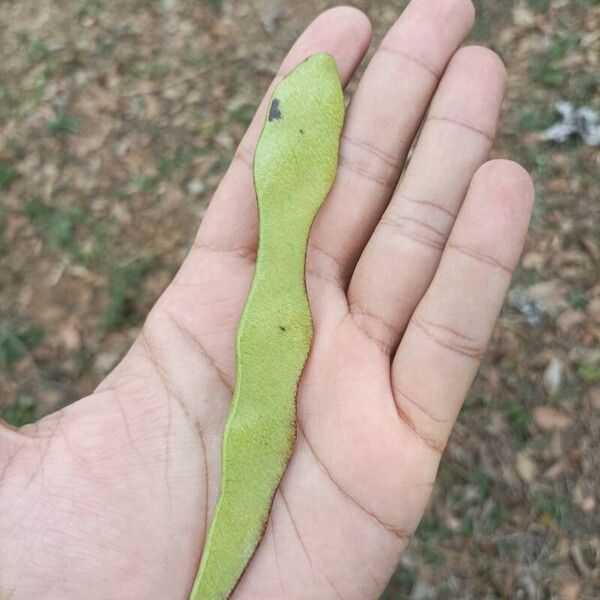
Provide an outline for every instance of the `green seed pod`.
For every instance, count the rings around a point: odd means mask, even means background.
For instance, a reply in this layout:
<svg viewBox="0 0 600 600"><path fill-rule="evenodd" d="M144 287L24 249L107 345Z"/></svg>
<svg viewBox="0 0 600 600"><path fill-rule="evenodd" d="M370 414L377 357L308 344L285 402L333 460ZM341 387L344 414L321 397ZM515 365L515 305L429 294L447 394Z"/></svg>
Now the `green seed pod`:
<svg viewBox="0 0 600 600"><path fill-rule="evenodd" d="M311 225L333 182L337 167L339 143L344 116L343 94L335 61L329 54L315 54L296 67L275 89L254 159L254 178L259 210L259 246L253 282L237 333L237 379L230 412L223 437L220 493L206 539L202 558L190 600L221 600L229 597L244 572L264 533L273 499L293 450L296 430L296 399L298 383L308 355L313 335L312 319L305 286L305 258Z"/></svg>

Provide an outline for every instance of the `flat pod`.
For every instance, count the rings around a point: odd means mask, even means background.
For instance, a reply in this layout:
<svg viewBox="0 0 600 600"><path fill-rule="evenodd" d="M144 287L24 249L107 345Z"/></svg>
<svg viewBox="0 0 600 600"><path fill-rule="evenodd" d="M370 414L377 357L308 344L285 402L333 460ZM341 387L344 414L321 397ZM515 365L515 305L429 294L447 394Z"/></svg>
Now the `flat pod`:
<svg viewBox="0 0 600 600"><path fill-rule="evenodd" d="M190 600L221 600L229 597L242 575L264 534L274 496L293 450L296 430L296 397L299 379L308 356L313 335L312 319L305 286L305 257L311 225L335 178L344 112L343 94L335 61L329 54L315 54L296 67L275 89L254 158L254 177L259 213L259 245L253 282L237 333L236 385L222 445L221 485L217 502L205 543L198 574L190 596Z"/></svg>

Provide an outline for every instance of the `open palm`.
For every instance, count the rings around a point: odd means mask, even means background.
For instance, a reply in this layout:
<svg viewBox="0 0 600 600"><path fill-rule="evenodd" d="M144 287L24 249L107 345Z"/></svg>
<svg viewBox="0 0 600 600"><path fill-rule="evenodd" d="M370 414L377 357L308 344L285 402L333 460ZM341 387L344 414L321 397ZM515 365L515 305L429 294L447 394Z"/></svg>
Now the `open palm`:
<svg viewBox="0 0 600 600"><path fill-rule="evenodd" d="M264 538L233 596L242 599L377 599L420 520L430 495L440 456L489 339L523 243L533 196L530 179L520 167L507 161L487 161L504 93L505 74L500 60L488 50L472 46L458 50L473 22L470 0L413 0L379 47L354 94L346 119L336 183L313 227L307 259L307 284L315 328L314 344L298 392L298 433L295 451L274 502ZM264 101L211 204L191 252L171 285L156 303L131 351L91 396L20 431L0 427L0 597L15 599L184 599L189 594L219 487L221 438L235 379L235 332L253 274L258 222L250 165L264 116ZM321 14L292 48L277 79L308 55L324 51L335 56L344 83L349 79L369 45L370 29L366 17L356 10L342 7ZM424 119L424 124L408 166L405 158Z"/></svg>

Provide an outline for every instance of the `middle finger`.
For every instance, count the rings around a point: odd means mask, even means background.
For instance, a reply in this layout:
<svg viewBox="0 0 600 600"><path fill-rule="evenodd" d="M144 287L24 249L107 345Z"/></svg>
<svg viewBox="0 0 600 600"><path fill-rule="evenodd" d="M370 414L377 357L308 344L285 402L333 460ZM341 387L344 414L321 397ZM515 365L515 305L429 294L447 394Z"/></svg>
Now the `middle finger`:
<svg viewBox="0 0 600 600"><path fill-rule="evenodd" d="M359 84L349 108L341 142L338 174L334 186L313 227L307 258L307 272L316 276L318 282L331 282L345 289L354 265L382 214L394 190L410 146L447 63L468 34L473 24L474 10L470 0L412 0L382 41Z"/></svg>

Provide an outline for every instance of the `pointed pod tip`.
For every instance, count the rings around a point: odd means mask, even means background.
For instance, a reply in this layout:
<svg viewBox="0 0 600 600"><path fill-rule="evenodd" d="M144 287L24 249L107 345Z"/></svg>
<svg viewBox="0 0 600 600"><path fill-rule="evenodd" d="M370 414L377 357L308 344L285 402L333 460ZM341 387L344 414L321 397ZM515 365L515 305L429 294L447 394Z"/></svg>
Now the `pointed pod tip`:
<svg viewBox="0 0 600 600"><path fill-rule="evenodd" d="M316 68L323 69L335 69L335 71L339 73L335 59L331 54L323 52L318 52L307 57L303 62L308 66L312 66Z"/></svg>

